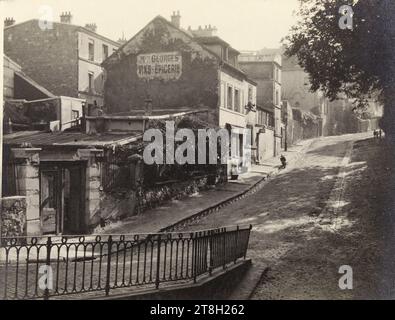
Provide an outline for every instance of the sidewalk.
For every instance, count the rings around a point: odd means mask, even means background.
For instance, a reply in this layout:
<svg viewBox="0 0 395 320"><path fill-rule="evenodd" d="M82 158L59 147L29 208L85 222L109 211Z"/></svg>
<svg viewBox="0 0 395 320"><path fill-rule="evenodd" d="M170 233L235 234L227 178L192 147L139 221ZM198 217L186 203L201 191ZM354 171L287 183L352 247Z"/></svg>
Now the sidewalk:
<svg viewBox="0 0 395 320"><path fill-rule="evenodd" d="M194 215L210 207L223 202L250 189L259 182L269 177L277 174L280 163L279 156L268 159L260 165L253 165L250 171L240 176L238 180L229 182L218 186L213 189L200 192L187 198L180 200L173 200L159 207L145 211L140 215L131 217L103 228L98 233L107 234L124 234L147 233L156 233L164 228L174 224L179 221ZM282 152L287 159L288 165L284 172L290 169L314 140L315 139L299 141L296 145L289 147L287 152Z"/></svg>

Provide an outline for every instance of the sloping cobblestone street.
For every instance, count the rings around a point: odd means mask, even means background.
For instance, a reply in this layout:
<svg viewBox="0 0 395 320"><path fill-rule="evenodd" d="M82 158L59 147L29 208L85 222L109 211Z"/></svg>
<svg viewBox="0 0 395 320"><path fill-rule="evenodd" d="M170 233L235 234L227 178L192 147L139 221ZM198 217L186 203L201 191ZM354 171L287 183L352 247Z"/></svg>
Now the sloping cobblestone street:
<svg viewBox="0 0 395 320"><path fill-rule="evenodd" d="M386 190L386 183L390 177L390 166L384 166L380 157L385 144L364 134L356 134L323 138L314 142L304 156L297 161L292 169L283 173L269 182L257 193L239 201L202 220L189 228L198 229L223 225L252 224L253 229L248 256L253 259L254 264L264 266L267 271L252 296L253 299L336 299L371 298L387 297L392 293L389 278L393 279L392 263L385 264L386 259L380 249L385 244L382 240L390 231L388 217L383 212ZM341 265L350 265L354 272L354 290L340 290L338 284L341 276L338 272Z"/></svg>

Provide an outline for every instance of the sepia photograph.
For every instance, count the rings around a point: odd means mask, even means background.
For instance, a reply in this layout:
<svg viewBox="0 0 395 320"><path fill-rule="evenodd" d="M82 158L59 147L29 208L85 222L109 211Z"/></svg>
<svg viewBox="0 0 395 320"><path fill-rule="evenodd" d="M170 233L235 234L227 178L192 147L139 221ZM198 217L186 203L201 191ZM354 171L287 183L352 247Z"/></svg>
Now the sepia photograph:
<svg viewBox="0 0 395 320"><path fill-rule="evenodd" d="M135 300L141 303L141 319L233 316L252 320L252 303L277 300L395 300L395 38L395 0L166 0L110 0L0 0L0 89L1 114L0 139L0 300Z"/></svg>

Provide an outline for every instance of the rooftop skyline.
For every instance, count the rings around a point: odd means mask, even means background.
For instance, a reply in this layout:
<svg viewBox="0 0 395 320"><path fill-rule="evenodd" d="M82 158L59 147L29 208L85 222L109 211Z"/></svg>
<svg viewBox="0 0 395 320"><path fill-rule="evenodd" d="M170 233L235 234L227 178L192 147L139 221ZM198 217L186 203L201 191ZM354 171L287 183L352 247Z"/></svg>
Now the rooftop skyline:
<svg viewBox="0 0 395 320"><path fill-rule="evenodd" d="M156 16L160 15L169 20L174 11L179 11L181 16L181 27L187 30L190 25L194 29L208 25L218 27L218 35L233 47L239 50L258 50L264 48L270 48L279 47L281 40L296 21L296 17L292 14L298 7L298 0L246 0L241 4L236 0L220 0L215 2L207 0L169 0L165 2L158 0L149 0L143 3L135 0L114 0L110 2L101 0L87 0L83 1L73 0L62 2L55 0L32 0L28 2L21 0L2 0L0 4L0 9L1 18L13 17L17 24L31 19L39 19L44 16L53 21L60 21L59 16L64 12L72 12L72 24L83 26L88 23L97 23L97 33L116 41L123 36L128 40L132 37L150 21Z"/></svg>

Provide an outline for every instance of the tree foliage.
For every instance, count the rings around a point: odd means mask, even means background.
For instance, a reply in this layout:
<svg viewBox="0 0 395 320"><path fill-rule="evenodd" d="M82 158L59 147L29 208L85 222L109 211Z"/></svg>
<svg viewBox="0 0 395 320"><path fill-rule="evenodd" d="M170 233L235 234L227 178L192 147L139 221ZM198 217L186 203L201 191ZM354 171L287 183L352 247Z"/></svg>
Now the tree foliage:
<svg viewBox="0 0 395 320"><path fill-rule="evenodd" d="M312 91L320 89L332 100L337 98L341 94L345 94L351 98L356 98L361 106L372 95L378 95L385 108L385 119L383 129L394 131L395 110L390 106L394 104L395 86L395 0L300 0L299 21L292 29L284 41L287 55L291 56L296 55L300 64L310 76ZM340 29L339 20L342 16L339 10L342 5L350 5L353 10L353 29Z"/></svg>

